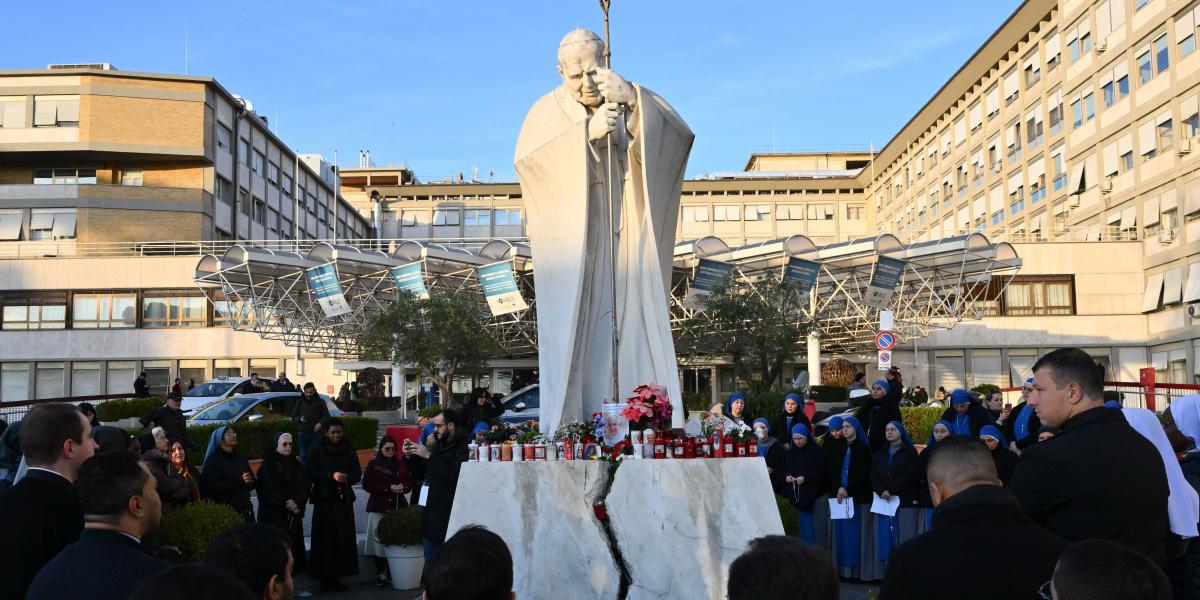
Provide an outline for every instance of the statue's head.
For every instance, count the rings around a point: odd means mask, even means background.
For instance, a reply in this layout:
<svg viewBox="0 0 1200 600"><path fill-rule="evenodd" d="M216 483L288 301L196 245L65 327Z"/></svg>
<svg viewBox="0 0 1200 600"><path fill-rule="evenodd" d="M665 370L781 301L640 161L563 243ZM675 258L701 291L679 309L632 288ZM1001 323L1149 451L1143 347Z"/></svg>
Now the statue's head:
<svg viewBox="0 0 1200 600"><path fill-rule="evenodd" d="M559 72L563 79L565 87L570 91L575 100L587 107L594 108L598 107L604 102L594 77L603 64L604 43L595 33L582 29L576 29L565 36L561 42L558 51Z"/></svg>

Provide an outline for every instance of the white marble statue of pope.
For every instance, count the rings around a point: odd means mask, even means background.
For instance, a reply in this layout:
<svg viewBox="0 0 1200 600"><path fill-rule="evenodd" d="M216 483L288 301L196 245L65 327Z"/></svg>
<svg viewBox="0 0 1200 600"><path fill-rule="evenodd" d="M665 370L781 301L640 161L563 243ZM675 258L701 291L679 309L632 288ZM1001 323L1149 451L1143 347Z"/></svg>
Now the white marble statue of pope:
<svg viewBox="0 0 1200 600"><path fill-rule="evenodd" d="M619 342L619 403L638 385L654 382L665 387L673 404L673 427L683 426L678 370L668 312L673 252L682 181L694 135L673 108L657 94L603 67L604 44L594 32L578 29L564 36L557 52L562 85L538 100L527 114L516 145L515 163L528 216L527 230L533 253L539 347L540 397L539 415L542 432L553 432L562 422L590 418L612 394L611 347L613 285L611 280L606 187L608 140L612 142L611 166L615 221L619 230L615 291Z"/></svg>

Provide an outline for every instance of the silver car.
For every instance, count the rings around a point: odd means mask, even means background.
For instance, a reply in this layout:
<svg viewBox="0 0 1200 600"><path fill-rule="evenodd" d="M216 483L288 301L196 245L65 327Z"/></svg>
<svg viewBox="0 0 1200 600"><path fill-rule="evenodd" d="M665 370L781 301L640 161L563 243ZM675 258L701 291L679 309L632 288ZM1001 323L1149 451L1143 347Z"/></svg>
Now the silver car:
<svg viewBox="0 0 1200 600"><path fill-rule="evenodd" d="M231 423L242 421L254 421L263 419L290 418L295 404L301 397L300 392L265 392L263 393L237 395L217 402L196 411L187 421L189 426L194 426ZM321 395L331 416L342 416L343 413L329 396Z"/></svg>

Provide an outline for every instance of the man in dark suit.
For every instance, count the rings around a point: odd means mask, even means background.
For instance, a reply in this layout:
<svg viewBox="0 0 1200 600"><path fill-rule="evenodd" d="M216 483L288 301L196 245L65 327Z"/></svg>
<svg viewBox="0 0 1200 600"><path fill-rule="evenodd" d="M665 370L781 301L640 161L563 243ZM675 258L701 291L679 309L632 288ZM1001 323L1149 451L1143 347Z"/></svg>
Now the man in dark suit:
<svg viewBox="0 0 1200 600"><path fill-rule="evenodd" d="M1023 515L1011 494L1001 487L990 451L978 438L948 437L931 450L927 465L929 486L935 509L931 530L893 549L890 554L880 596L881 600L950 600L959 598L1009 600L1037 600L1039 587L1051 578L1057 559L1066 546L1065 542Z"/></svg>
<svg viewBox="0 0 1200 600"><path fill-rule="evenodd" d="M1166 559L1169 490L1163 460L1153 444L1130 426L1120 409L1104 407L1101 378L1093 359L1083 350L1063 347L1044 356L1034 366L1033 390L1027 403L1034 406L1043 425L1061 428L1058 436L1025 449L1008 486L1029 517L1066 540L1107 539L1135 550L1161 565Z"/></svg>
<svg viewBox="0 0 1200 600"><path fill-rule="evenodd" d="M154 425L163 428L169 442L180 442L187 445L186 430L186 420L181 410L181 397L168 397L163 405L150 411L139 420L145 431L150 431Z"/></svg>
<svg viewBox="0 0 1200 600"><path fill-rule="evenodd" d="M78 488L80 504L87 521L78 541L68 546L39 572L30 586L26 600L126 600L142 582L168 567L168 563L152 556L143 549L140 539L158 527L161 515L161 502L156 490L156 481L147 468L131 453L101 454L85 462L80 470Z"/></svg>
<svg viewBox="0 0 1200 600"><path fill-rule="evenodd" d="M91 437L90 424L82 412L68 404L53 403L34 406L21 422L20 446L29 468L27 474L14 486L0 494L0 515L7 516L3 541L0 548L0 600L24 600L30 583L38 571L65 547L77 539L83 526L83 515L73 486L83 462L93 456L97 446Z"/></svg>

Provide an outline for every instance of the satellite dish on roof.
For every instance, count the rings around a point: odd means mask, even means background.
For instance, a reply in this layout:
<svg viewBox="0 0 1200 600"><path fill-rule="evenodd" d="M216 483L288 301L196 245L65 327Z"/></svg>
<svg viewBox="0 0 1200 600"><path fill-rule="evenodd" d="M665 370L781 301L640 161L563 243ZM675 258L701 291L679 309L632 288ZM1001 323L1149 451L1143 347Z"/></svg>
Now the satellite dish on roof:
<svg viewBox="0 0 1200 600"><path fill-rule="evenodd" d="M254 106L251 100L244 98L239 95L234 95L234 99L240 103L241 103L247 112L255 113Z"/></svg>

